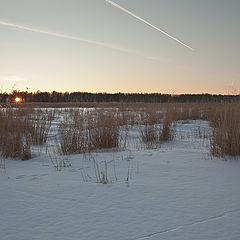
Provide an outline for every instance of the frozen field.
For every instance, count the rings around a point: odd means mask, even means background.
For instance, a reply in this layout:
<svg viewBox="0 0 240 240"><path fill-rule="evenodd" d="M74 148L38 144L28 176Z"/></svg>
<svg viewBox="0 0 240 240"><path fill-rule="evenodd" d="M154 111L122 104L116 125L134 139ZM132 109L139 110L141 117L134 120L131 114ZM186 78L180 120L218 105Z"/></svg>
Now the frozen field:
<svg viewBox="0 0 240 240"><path fill-rule="evenodd" d="M7 240L108 240L138 240L142 239L195 240L211 239L222 240L240 240L240 164L239 159L226 161L222 159L209 157L208 140L199 137L197 133L200 128L208 129L208 124L203 121L192 121L184 124L178 124L175 141L163 144L159 149L145 149L137 144L137 130L133 128L130 132L129 139L129 145L125 151L110 151L85 155L72 155L67 159L71 162L71 166L64 168L60 171L56 171L50 160L43 152L32 159L27 161L6 160L6 169L0 169L0 240ZM108 184L101 184L97 183L96 169L107 174Z"/></svg>

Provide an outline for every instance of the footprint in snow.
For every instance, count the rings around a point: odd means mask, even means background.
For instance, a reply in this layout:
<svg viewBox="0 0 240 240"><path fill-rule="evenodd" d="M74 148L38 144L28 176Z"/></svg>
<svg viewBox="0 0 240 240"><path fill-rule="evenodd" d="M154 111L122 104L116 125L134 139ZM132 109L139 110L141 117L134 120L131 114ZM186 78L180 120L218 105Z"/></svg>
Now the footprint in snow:
<svg viewBox="0 0 240 240"><path fill-rule="evenodd" d="M145 156L149 156L149 157L153 155L152 153L147 153L143 155Z"/></svg>
<svg viewBox="0 0 240 240"><path fill-rule="evenodd" d="M24 175L19 175L14 178L18 179L21 179L27 177Z"/></svg>
<svg viewBox="0 0 240 240"><path fill-rule="evenodd" d="M32 177L31 180L39 180L40 178L36 176L34 177Z"/></svg>

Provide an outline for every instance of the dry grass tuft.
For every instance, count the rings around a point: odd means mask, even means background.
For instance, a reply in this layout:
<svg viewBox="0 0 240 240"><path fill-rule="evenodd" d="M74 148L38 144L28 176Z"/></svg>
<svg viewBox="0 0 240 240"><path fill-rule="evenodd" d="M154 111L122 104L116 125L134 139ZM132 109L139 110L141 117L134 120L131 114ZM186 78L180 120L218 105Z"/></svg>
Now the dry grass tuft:
<svg viewBox="0 0 240 240"><path fill-rule="evenodd" d="M26 108L17 108L15 109L8 108L0 110L0 148L2 156L16 159L27 160L32 157L31 150L31 144L41 144L46 143L48 136L48 132L51 126L51 123L54 117L53 112L49 111L44 112L41 110L35 111L34 109Z"/></svg>
<svg viewBox="0 0 240 240"><path fill-rule="evenodd" d="M108 111L100 110L93 113L95 114L92 113L88 115L88 121L89 143L89 150L101 149L114 148L118 148L119 146L120 140L119 142L120 136L120 130L121 120L120 122L117 114L116 111Z"/></svg>
<svg viewBox="0 0 240 240"><path fill-rule="evenodd" d="M40 109L36 110L32 108L11 108L1 109L0 114L0 149L2 156L6 157L17 158L24 160L31 158L31 145L35 144L42 145L47 143L49 134L56 111L58 111L58 116L61 120L58 127L59 136L53 144L57 145L60 154L65 155L90 152L103 149L116 149L125 148L127 144L127 134L132 125L139 125L140 131L140 140L150 148L159 147L163 142L173 140L175 136L175 123L180 120L186 121L199 119L204 120L208 120L212 126L212 134L210 137L210 151L212 155L221 157L228 156L236 156L240 155L240 104L235 103L221 104L203 104L197 103L191 104L187 103L147 104L141 104L120 104L116 105L102 104L94 105L96 108L72 108L58 109L53 111ZM204 136L209 136L205 132Z"/></svg>
<svg viewBox="0 0 240 240"><path fill-rule="evenodd" d="M29 134L26 129L28 129L28 122L24 119L20 119L15 117L15 112L7 111L5 112L0 112L0 149L3 157L18 158L22 160L27 160L31 158L31 151L30 147L31 143Z"/></svg>
<svg viewBox="0 0 240 240"><path fill-rule="evenodd" d="M212 155L219 157L232 156L232 157L239 156L240 154L240 104L235 104L223 104L216 110L214 115L210 116L212 124L213 130L211 141L211 145L210 150Z"/></svg>
<svg viewBox="0 0 240 240"><path fill-rule="evenodd" d="M66 116L68 116L65 120L60 123L59 128L59 132L61 136L60 145L61 145L60 149L62 154L67 155L67 154L80 153L90 152L96 150L113 148L117 148L117 149L121 147L121 143L125 143L120 132L122 123L122 119L116 110L111 110L97 109L99 110L80 111L76 110L72 113L70 119L68 113Z"/></svg>
<svg viewBox="0 0 240 240"><path fill-rule="evenodd" d="M143 128L140 128L140 138L142 142L146 144L148 148L151 148L160 147L161 143L167 141L171 141L174 139L175 133L175 127L174 123L175 117L172 111L168 108L166 112L164 113L160 111L156 111L147 112L146 117L143 121L144 125Z"/></svg>
<svg viewBox="0 0 240 240"><path fill-rule="evenodd" d="M46 143L48 138L48 134L51 127L52 121L53 121L55 112L46 110L47 111L40 111L36 112L33 116L33 119L28 119L29 123L29 128L28 130L30 134L32 143L34 144L41 145Z"/></svg>
<svg viewBox="0 0 240 240"><path fill-rule="evenodd" d="M59 124L59 132L61 137L60 140L60 145L59 152L64 155L74 154L86 152L88 148L88 134L85 127L85 122L84 115L83 111L79 111L77 110L73 112L72 112L71 116L66 115L64 120Z"/></svg>
<svg viewBox="0 0 240 240"><path fill-rule="evenodd" d="M153 148L160 147L161 143L161 134L162 130L160 126L158 125L151 125L147 124L142 127L144 128L140 128L140 139L145 145L146 143L147 148Z"/></svg>

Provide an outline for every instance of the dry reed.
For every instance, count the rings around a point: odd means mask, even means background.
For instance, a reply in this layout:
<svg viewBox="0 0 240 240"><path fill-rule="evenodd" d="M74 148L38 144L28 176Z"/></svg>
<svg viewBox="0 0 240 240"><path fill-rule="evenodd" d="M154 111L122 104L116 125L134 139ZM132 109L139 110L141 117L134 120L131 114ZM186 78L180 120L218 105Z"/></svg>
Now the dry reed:
<svg viewBox="0 0 240 240"><path fill-rule="evenodd" d="M22 160L27 160L31 158L31 151L30 147L31 143L30 141L30 137L26 129L28 129L28 122L24 119L19 119L14 116L14 112L6 111L4 112L0 112L0 147L1 153L3 157L18 158Z"/></svg>
<svg viewBox="0 0 240 240"><path fill-rule="evenodd" d="M210 151L212 155L222 157L227 156L236 156L240 155L240 111L239 104L234 103L222 104L202 104L198 103L192 104L187 103L149 104L101 104L85 104L85 106L94 108L81 109L72 107L79 107L79 105L71 105L72 108L62 109L57 110L59 115L65 115L64 119L60 121L58 130L60 137L58 138L59 152L64 155L89 152L102 149L119 149L126 146L127 133L132 125L140 125L140 138L142 142L155 147L156 145L160 146L162 142L173 140L175 135L175 123L180 120L186 121L200 119L210 121L212 128L212 133L210 137ZM3 156L7 157L25 159L31 158L31 144L43 144L47 142L55 111L29 108L23 108L11 109L7 108L0 111L0 149Z"/></svg>
<svg viewBox="0 0 240 240"><path fill-rule="evenodd" d="M211 154L215 156L221 157L230 156L234 157L240 155L240 104L226 104L220 105L218 109L216 109L214 115L211 115L210 117L212 124L213 129L210 147Z"/></svg>

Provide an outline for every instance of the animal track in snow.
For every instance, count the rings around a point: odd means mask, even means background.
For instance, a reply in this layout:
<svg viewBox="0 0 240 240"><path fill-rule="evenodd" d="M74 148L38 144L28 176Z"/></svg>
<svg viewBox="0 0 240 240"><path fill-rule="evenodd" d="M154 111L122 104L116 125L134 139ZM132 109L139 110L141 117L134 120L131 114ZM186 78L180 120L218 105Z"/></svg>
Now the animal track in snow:
<svg viewBox="0 0 240 240"><path fill-rule="evenodd" d="M180 225L176 227L167 229L157 232L150 233L146 235L131 239L132 240L137 240L148 239L155 236L172 232L177 231L180 229L187 227L190 227L196 225L213 221L220 219L226 216L227 215L232 214L230 213L240 212L240 209L236 209L232 210L226 211L218 215L207 218L190 223L182 225Z"/></svg>

